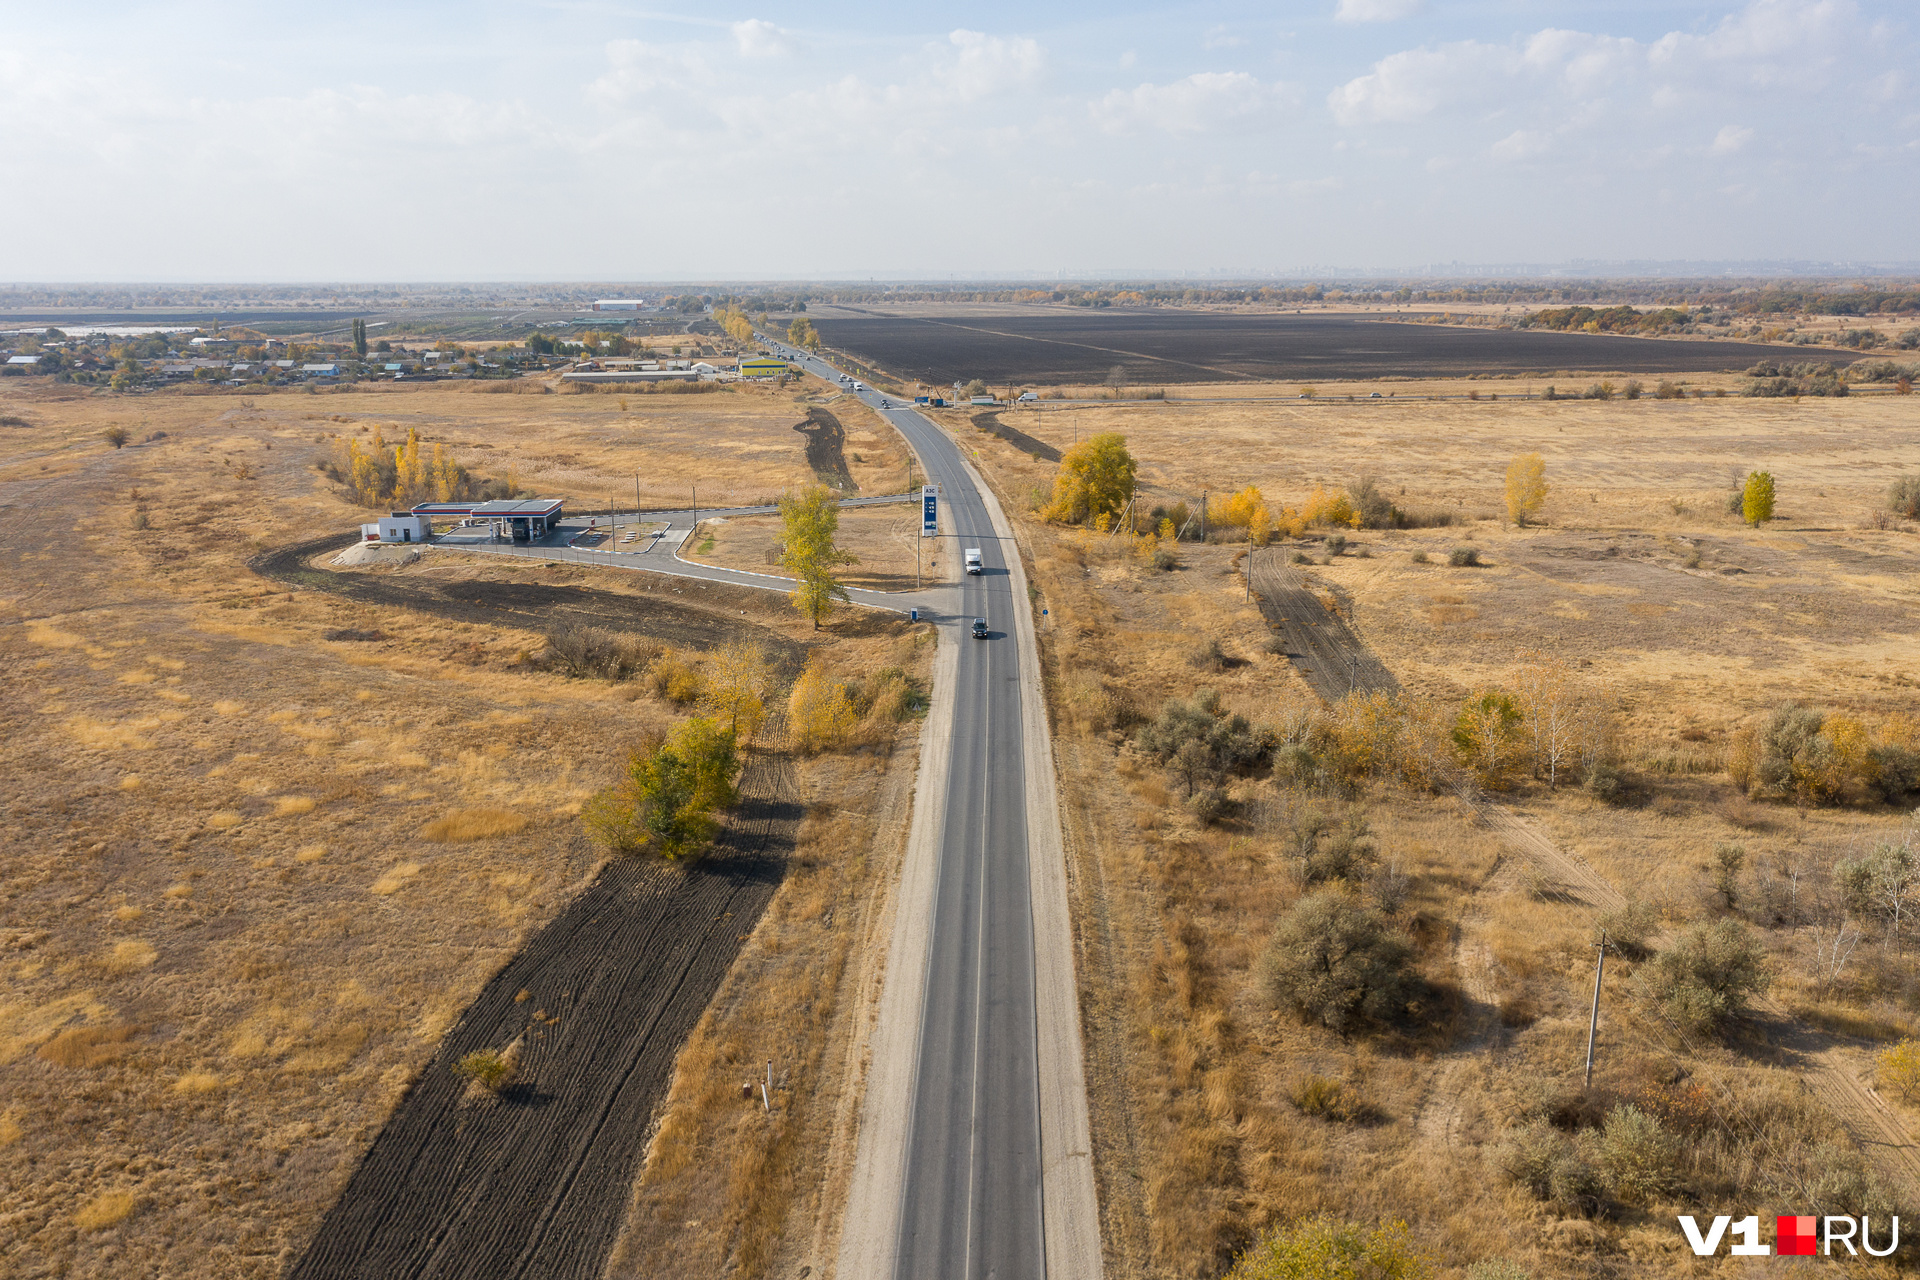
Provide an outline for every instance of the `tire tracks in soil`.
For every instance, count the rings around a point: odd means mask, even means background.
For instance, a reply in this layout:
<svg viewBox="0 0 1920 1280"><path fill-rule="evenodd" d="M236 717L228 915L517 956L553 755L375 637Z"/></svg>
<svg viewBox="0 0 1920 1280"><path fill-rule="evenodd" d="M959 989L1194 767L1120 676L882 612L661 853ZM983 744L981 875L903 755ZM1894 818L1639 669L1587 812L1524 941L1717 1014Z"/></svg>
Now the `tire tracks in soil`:
<svg viewBox="0 0 1920 1280"><path fill-rule="evenodd" d="M676 1057L783 877L801 815L792 765L782 756L760 756L743 777L743 800L710 855L688 868L631 858L614 861L487 984L443 1042L370 1147L291 1275L297 1280L493 1277L583 1280L599 1276L626 1209L654 1116L670 1081ZM462 1106L465 1084L450 1068L470 1051L500 1047L523 1035L520 1074L492 1106Z"/></svg>
<svg viewBox="0 0 1920 1280"><path fill-rule="evenodd" d="M1769 996L1755 999L1754 1012L1768 1024L1766 1040L1782 1053L1805 1087L1835 1116L1870 1159L1905 1188L1908 1203L1920 1203L1920 1149L1904 1121L1864 1079L1858 1046L1806 1026ZM1254 568L1253 589L1269 622L1283 623L1291 647L1298 636L1303 654L1288 653L1323 700L1335 701L1348 690L1326 677L1330 657L1336 674L1351 656L1356 687L1397 689L1399 685L1354 633L1280 565L1263 561ZM1467 785L1458 789L1459 802L1516 856L1559 880L1596 914L1623 908L1628 899L1601 873L1566 851L1516 813ZM1463 1049L1458 1060L1443 1071L1415 1119L1416 1129L1428 1137L1437 1121L1429 1120L1426 1113L1473 1055ZM1450 1142L1456 1105L1449 1100L1441 1136ZM1359 682L1358 672L1378 670L1389 683ZM1472 965L1458 966L1472 998ZM1312 614L1315 609L1337 625L1328 625Z"/></svg>

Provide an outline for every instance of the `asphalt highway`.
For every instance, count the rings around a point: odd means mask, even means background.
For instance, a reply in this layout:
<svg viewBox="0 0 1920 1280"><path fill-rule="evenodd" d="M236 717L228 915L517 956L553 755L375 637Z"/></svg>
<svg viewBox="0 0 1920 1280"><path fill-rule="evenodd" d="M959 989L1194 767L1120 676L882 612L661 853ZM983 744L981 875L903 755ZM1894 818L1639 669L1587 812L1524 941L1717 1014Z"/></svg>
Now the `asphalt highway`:
<svg viewBox="0 0 1920 1280"><path fill-rule="evenodd" d="M927 418L909 408L882 412L911 442L940 491L939 536L982 550L983 574L963 578L956 611L962 619L987 618L988 638L960 637L952 747L910 1112L910 1128L891 1273L900 1280L1024 1280L1047 1275L1037 1020L1034 921L1030 876L1019 652L1013 635L1013 596L1006 566L1017 550L1001 543L955 444ZM801 361L810 372L837 381L841 371L808 356ZM869 390L855 394L878 411L884 397Z"/></svg>

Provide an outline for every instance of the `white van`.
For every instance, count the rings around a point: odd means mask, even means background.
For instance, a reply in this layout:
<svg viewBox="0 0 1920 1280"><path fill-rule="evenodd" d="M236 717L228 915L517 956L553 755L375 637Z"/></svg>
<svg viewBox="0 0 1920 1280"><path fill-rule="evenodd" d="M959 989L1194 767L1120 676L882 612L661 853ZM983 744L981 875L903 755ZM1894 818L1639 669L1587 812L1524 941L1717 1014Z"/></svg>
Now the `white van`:
<svg viewBox="0 0 1920 1280"><path fill-rule="evenodd" d="M970 575L978 575L983 572L982 553L981 548L965 548L964 553L965 572Z"/></svg>

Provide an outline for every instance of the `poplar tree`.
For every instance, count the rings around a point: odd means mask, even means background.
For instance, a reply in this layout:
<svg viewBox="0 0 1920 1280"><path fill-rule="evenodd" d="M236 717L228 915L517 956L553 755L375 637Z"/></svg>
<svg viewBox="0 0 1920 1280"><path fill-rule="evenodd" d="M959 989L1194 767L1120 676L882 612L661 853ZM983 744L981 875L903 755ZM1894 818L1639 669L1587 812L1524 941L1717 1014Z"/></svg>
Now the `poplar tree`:
<svg viewBox="0 0 1920 1280"><path fill-rule="evenodd" d="M817 485L783 495L779 504L783 522L784 547L780 562L798 581L789 598L796 608L809 617L815 630L838 602L848 602L848 593L833 572L839 566L858 563L856 557L836 547L838 499L830 489Z"/></svg>
<svg viewBox="0 0 1920 1280"><path fill-rule="evenodd" d="M1743 490L1741 508L1743 517L1748 524L1756 528L1773 517L1775 502L1775 492L1774 479L1768 471L1753 471L1746 479Z"/></svg>
<svg viewBox="0 0 1920 1280"><path fill-rule="evenodd" d="M1529 516L1537 514L1543 507L1549 490L1545 478L1544 460L1537 452L1517 456L1511 461L1506 473L1505 496L1510 518L1518 526L1525 525Z"/></svg>

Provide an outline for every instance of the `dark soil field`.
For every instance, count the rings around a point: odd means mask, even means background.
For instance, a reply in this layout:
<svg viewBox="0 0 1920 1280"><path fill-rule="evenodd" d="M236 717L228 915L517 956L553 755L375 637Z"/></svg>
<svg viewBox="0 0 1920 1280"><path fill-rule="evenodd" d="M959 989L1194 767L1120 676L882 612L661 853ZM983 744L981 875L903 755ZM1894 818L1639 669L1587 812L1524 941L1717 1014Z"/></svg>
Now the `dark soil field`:
<svg viewBox="0 0 1920 1280"><path fill-rule="evenodd" d="M1330 380L1506 374L1543 376L1569 371L1655 375L1744 369L1763 359L1849 363L1854 354L1745 343L1669 340L1403 323L1343 315L1245 315L1171 311L1068 314L1044 312L948 318L879 315L858 319L816 319L824 341L879 367L937 387L978 377L991 384L1096 385L1115 374L1128 385L1263 380Z"/></svg>
<svg viewBox="0 0 1920 1280"><path fill-rule="evenodd" d="M745 801L713 855L691 868L635 859L615 861L491 981L455 1027L364 1158L292 1275L298 1280L340 1277L598 1277L627 1204L655 1108L666 1092L676 1056L779 883L801 814L785 758L763 758L748 770ZM495 1101L462 1104L466 1084L450 1069L469 1051L502 1048L521 1040L520 1071Z"/></svg>

